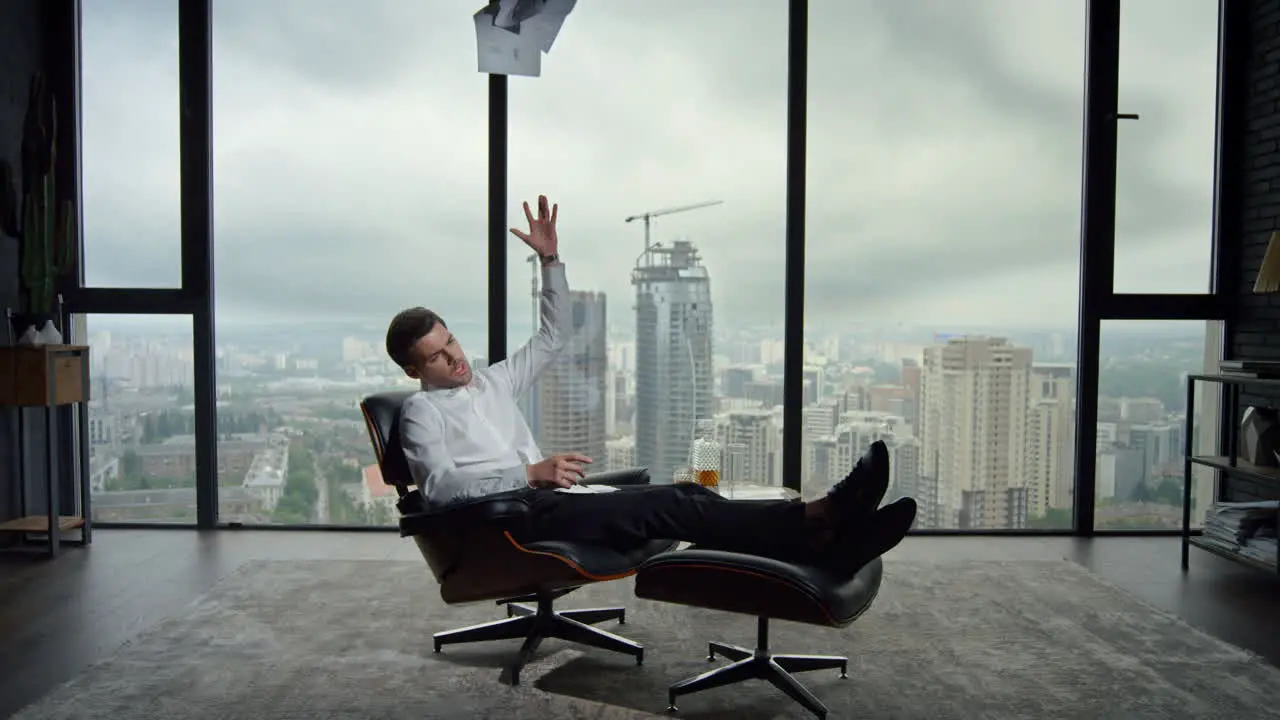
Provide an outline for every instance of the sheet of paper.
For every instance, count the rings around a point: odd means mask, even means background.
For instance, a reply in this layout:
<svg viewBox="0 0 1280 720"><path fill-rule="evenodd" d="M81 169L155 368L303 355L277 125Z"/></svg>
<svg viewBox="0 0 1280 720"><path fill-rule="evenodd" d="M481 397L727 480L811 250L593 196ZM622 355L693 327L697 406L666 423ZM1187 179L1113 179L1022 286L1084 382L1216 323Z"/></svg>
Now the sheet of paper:
<svg viewBox="0 0 1280 720"><path fill-rule="evenodd" d="M619 489L615 487L606 485L574 485L567 488L556 488L557 492L569 494L590 494L614 492Z"/></svg>
<svg viewBox="0 0 1280 720"><path fill-rule="evenodd" d="M567 17L576 5L576 0L495 0L474 14L477 39L478 66L479 72L488 73L536 77L540 75L541 53L550 51Z"/></svg>
<svg viewBox="0 0 1280 720"><path fill-rule="evenodd" d="M540 75L541 52L538 46L530 42L528 38L495 25L495 16L485 9L474 15L477 39L478 69L480 73L536 77Z"/></svg>
<svg viewBox="0 0 1280 720"><path fill-rule="evenodd" d="M547 0L497 0L496 3L490 2L489 8L496 4L495 25L500 28L511 30L517 30L521 22L539 13Z"/></svg>
<svg viewBox="0 0 1280 720"><path fill-rule="evenodd" d="M543 4L539 11L521 22L520 31L523 36L526 32L542 52L550 52L555 41L567 17L576 5L576 0L542 0Z"/></svg>

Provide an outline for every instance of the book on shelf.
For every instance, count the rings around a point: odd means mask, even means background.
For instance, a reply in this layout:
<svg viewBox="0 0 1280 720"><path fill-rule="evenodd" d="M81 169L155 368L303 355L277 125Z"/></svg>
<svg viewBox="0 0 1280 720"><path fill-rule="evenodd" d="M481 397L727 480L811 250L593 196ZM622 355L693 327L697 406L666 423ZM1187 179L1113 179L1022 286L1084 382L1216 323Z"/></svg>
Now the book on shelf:
<svg viewBox="0 0 1280 720"><path fill-rule="evenodd" d="M1280 378L1280 361L1235 359L1236 360L1223 360L1218 363L1219 373L1225 376L1251 378Z"/></svg>

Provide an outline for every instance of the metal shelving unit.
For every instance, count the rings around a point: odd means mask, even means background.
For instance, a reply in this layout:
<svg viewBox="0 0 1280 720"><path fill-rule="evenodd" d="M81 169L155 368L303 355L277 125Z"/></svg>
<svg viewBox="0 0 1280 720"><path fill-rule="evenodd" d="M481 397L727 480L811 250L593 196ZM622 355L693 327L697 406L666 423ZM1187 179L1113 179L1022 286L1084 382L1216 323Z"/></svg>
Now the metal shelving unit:
<svg viewBox="0 0 1280 720"><path fill-rule="evenodd" d="M1280 552L1275 562L1263 562L1207 539L1202 535L1193 535L1191 529L1192 469L1197 465L1211 468L1227 476L1245 478L1280 489L1280 467L1258 466L1239 459L1239 426L1241 389L1247 386L1259 388L1266 387L1280 395L1280 377L1256 377L1244 375L1216 374L1196 374L1188 376L1184 444L1184 472L1181 565L1185 572L1189 567L1189 547L1194 546L1216 555L1259 570L1280 574ZM1220 383L1224 388L1226 397L1223 406L1232 421L1225 424L1228 429L1225 441L1225 455L1197 455L1193 454L1196 382ZM1280 510L1276 519L1280 523Z"/></svg>

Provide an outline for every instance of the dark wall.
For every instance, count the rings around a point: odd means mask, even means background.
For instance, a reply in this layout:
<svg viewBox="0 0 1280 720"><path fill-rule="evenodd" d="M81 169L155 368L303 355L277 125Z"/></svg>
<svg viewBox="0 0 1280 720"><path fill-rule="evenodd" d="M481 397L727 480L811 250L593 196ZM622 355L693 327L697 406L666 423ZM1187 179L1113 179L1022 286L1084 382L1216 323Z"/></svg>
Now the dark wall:
<svg viewBox="0 0 1280 720"><path fill-rule="evenodd" d="M1223 236L1221 243L1240 242L1240 272L1238 278L1236 317L1229 341L1231 356L1240 359L1280 360L1280 294L1253 294L1252 289L1271 233L1280 228L1280 0L1252 0L1248 35L1249 57L1241 91L1246 93L1239 122L1228 131L1242 133L1243 141L1232 184L1242 193L1238 232ZM1279 494L1276 489L1247 480L1233 478L1226 481L1227 500L1273 499ZM1242 404L1280 405L1280 397L1266 397L1242 392Z"/></svg>
<svg viewBox="0 0 1280 720"><path fill-rule="evenodd" d="M45 69L45 23L43 14L44 0L3 0L0 4L0 157L9 161L16 175L21 175L21 160L20 147L30 79L33 74ZM19 515L20 486L17 480L17 410L0 408L0 522ZM0 307L16 309L18 298L18 246L16 240L0 232ZM0 318L0 345L8 345L11 341L6 318ZM0 537L0 544L9 539Z"/></svg>

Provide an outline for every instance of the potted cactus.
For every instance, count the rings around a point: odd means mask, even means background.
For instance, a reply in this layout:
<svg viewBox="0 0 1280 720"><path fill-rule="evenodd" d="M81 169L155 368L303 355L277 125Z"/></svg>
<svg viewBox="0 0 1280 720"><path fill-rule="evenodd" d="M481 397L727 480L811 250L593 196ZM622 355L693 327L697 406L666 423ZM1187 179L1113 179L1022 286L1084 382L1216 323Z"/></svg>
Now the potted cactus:
<svg viewBox="0 0 1280 720"><path fill-rule="evenodd" d="M75 204L72 200L59 197L55 180L57 117L56 101L43 74L37 74L31 79L22 143L21 199L19 200L12 167L6 162L0 164L0 230L19 241L20 307L10 318L13 336L16 340L29 342L35 334L45 330L44 342L58 342L62 336L57 330L59 309L55 305L58 281L74 268L77 241ZM54 339L48 337L48 330L53 329Z"/></svg>

